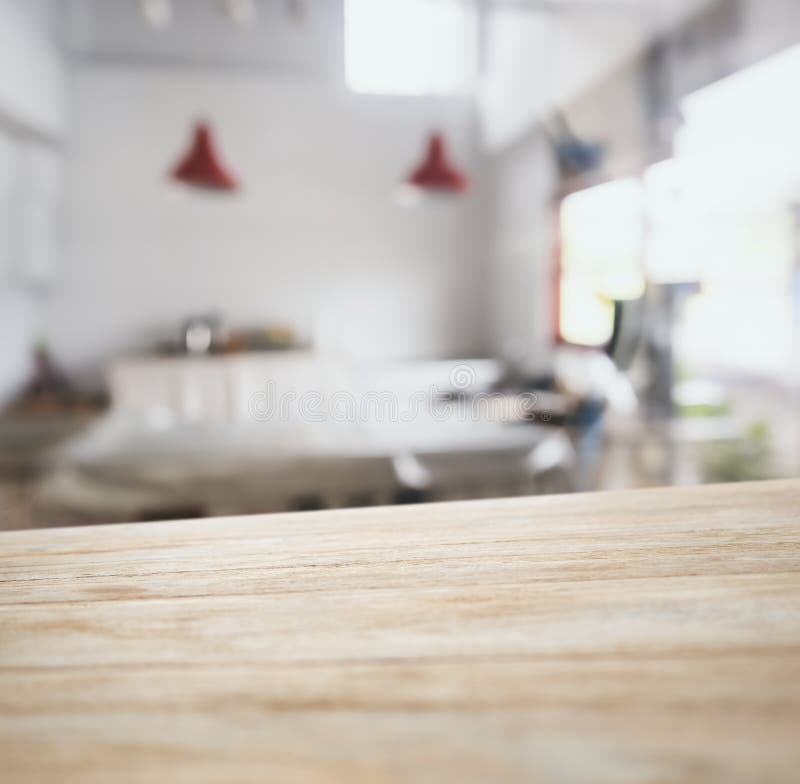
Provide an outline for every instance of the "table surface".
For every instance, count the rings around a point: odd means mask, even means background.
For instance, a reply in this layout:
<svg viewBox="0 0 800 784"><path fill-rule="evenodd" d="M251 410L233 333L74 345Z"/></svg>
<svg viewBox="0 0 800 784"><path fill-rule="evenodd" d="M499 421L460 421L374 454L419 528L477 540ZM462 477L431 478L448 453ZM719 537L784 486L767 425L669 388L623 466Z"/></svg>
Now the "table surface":
<svg viewBox="0 0 800 784"><path fill-rule="evenodd" d="M288 782L718 782L799 780L800 756L800 481L775 482L207 520L0 533L0 777L3 781Z"/></svg>

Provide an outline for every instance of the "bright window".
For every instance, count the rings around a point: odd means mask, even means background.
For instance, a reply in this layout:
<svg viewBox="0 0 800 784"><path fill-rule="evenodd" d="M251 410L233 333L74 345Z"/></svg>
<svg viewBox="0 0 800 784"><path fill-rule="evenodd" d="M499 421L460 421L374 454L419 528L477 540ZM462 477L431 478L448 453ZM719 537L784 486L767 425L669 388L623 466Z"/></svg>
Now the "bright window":
<svg viewBox="0 0 800 784"><path fill-rule="evenodd" d="M559 330L562 338L570 343L592 346L604 346L612 336L614 321L614 300L628 300L640 297L645 289L642 262L644 234L643 193L639 179L626 178L576 192L563 200L560 215L561 237L561 275L559 297Z"/></svg>
<svg viewBox="0 0 800 784"><path fill-rule="evenodd" d="M345 0L345 72L347 85L356 92L382 94L415 95L465 92L474 85L477 67L477 24L474 8L461 0Z"/></svg>
<svg viewBox="0 0 800 784"><path fill-rule="evenodd" d="M686 121L677 138L675 158L652 166L645 175L651 231L647 257L648 276L655 282L696 281L700 290L686 302L674 330L676 357L683 368L783 378L795 363L794 320L791 286L796 245L794 210L800 198L800 152L796 141L800 132L800 108L785 97L800 78L800 46L796 46L686 97L681 108Z"/></svg>

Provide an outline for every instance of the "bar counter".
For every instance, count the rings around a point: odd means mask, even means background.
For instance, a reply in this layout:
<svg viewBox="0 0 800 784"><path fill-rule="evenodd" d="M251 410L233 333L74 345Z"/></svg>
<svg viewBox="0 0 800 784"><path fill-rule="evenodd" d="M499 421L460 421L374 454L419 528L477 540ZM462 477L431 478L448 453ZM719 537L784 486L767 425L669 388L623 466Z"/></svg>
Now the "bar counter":
<svg viewBox="0 0 800 784"><path fill-rule="evenodd" d="M797 782L800 764L800 481L787 481L335 511L22 531L0 534L0 779L4 782L460 782Z"/></svg>

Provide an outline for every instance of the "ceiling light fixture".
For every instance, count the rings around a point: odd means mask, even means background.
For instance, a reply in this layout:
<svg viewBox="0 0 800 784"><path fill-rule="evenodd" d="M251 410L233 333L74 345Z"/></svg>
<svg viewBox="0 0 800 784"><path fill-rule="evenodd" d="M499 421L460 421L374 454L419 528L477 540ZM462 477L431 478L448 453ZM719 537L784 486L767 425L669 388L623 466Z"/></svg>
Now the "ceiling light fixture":
<svg viewBox="0 0 800 784"><path fill-rule="evenodd" d="M238 189L239 183L236 177L228 171L222 162L217 152L210 126L204 122L198 122L195 126L192 141L189 149L172 170L171 177L177 181L194 188L206 190L231 192Z"/></svg>
<svg viewBox="0 0 800 784"><path fill-rule="evenodd" d="M424 159L407 177L406 184L422 189L442 193L461 193L469 189L469 178L451 161L443 134L439 132L430 133Z"/></svg>

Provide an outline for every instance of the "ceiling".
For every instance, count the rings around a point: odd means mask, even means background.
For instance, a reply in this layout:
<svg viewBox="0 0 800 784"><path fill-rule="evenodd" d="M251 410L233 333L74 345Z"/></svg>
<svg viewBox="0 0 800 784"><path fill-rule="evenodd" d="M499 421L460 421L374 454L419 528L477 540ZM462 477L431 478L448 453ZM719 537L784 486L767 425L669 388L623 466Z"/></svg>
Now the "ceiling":
<svg viewBox="0 0 800 784"><path fill-rule="evenodd" d="M163 29L157 29L145 20L139 0L69 0L66 23L67 48L74 59L145 66L174 65L215 68L228 67L265 70L288 74L325 75L333 64L340 61L341 2L310 0L295 4L282 0L252 0L257 9L257 22L250 26L237 26L225 14L224 3L219 0L170 0L174 15L171 24Z"/></svg>
<svg viewBox="0 0 800 784"><path fill-rule="evenodd" d="M715 0L465 0L483 9L483 73L481 81L481 107L490 146L503 146L555 105L569 101L648 45L655 37ZM143 18L141 0L64 0L66 47L74 61L142 67L174 66L208 69L236 69L308 77L342 85L344 57L344 0L252 0L258 11L257 24L237 27L224 13L224 0L170 0L174 13L172 24L157 30Z"/></svg>
<svg viewBox="0 0 800 784"><path fill-rule="evenodd" d="M610 0L570 0L556 4L562 9L555 13L530 13L531 9L539 6L540 0L492 0L493 12L488 16L484 78L481 86L480 103L485 138L490 148L500 149L519 137L556 107L568 105L592 86L643 50L657 37L703 9L716 0L623 0L612 5Z"/></svg>
<svg viewBox="0 0 800 784"><path fill-rule="evenodd" d="M250 27L238 27L225 17L223 0L171 0L173 22L160 31L147 23L141 10L142 0L67 0L57 5L66 9L66 45L72 56L78 59L149 65L175 65L221 67L241 67L318 75L341 72L343 0L251 0L258 12L257 23ZM490 12L518 11L545 20L548 24L589 25L598 23L627 26L633 21L645 36L679 21L710 0L521 0L471 0Z"/></svg>

